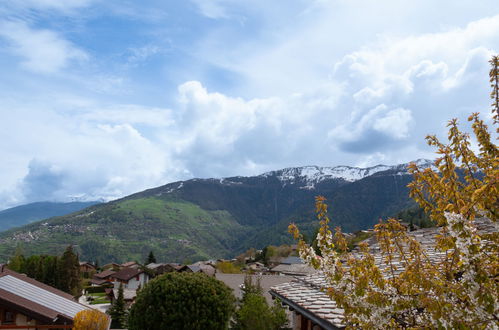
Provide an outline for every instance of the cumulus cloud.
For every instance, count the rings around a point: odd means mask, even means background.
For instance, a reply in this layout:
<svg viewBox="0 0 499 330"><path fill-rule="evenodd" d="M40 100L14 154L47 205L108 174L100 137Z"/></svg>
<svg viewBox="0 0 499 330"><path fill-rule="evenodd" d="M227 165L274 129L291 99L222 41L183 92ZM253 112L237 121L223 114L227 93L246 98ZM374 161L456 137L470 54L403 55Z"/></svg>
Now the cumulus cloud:
<svg viewBox="0 0 499 330"><path fill-rule="evenodd" d="M89 101L77 92L60 97L56 92L51 99L31 103L27 100L0 101L0 148L4 162L0 163L0 179L4 184L0 191L0 207L45 198L60 200L74 195L110 199L169 182L194 177L214 177L257 174L269 170L290 166L311 165L353 165L366 166L399 163L434 155L425 145L424 136L429 133L444 134L446 121L454 116L462 118L474 111L486 112L488 108L488 60L499 44L499 15L428 32L378 36L367 43L353 44L354 40L336 40L329 29L331 17L302 12L295 16L301 29L296 35L291 28L277 38L261 43L234 44L229 60L220 47L210 53L199 44L200 57L205 55L208 62L238 73L242 78L240 84L230 91L216 88L208 82L195 78L179 83L175 92L166 91L174 100L167 107L142 105L164 103L165 96L136 103L132 95L127 98ZM10 21L0 33L13 51L24 59L24 68L39 72L58 72L72 62L87 59L87 54L51 30L36 30L24 23ZM137 48L124 60L128 63L141 63L151 56L160 56L161 50L151 43L146 48ZM221 19L231 11L228 1L211 2L214 8L204 8L205 16ZM113 77L113 72L101 72L87 83L100 85L98 77ZM320 9L330 4L317 1L313 5ZM44 52L42 45L53 50Z"/></svg>
<svg viewBox="0 0 499 330"><path fill-rule="evenodd" d="M21 63L24 68L34 72L47 74L57 72L66 67L73 60L79 61L86 60L89 56L82 50L81 50L55 32L47 29L34 29L28 26L25 22L17 21L0 21L0 36L7 40L10 47L10 52L24 59Z"/></svg>

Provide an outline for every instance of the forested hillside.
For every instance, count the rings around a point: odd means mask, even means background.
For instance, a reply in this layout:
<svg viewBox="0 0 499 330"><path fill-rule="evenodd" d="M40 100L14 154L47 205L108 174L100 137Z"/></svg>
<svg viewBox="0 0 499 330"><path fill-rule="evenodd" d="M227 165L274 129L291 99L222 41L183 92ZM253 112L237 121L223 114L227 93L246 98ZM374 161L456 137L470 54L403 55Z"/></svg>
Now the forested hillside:
<svg viewBox="0 0 499 330"><path fill-rule="evenodd" d="M109 203L93 206L67 216L57 217L28 225L19 229L10 230L0 235L0 258L4 260L19 246L25 254L58 254L69 244L74 244L82 260L103 262L133 260L142 261L152 249L159 260L183 262L232 256L250 247L261 248L270 244L291 243L291 236L286 232L289 222L297 222L305 231L312 232L317 225L314 215L314 197L321 194L328 199L334 225L339 225L348 232L372 227L380 218L394 215L402 210L414 205L409 198L406 186L411 180L405 169L406 164L392 167L377 167L369 169L342 168L341 171L329 168L310 167L286 169L252 177L236 177L221 179L196 179L174 183L141 192Z"/></svg>

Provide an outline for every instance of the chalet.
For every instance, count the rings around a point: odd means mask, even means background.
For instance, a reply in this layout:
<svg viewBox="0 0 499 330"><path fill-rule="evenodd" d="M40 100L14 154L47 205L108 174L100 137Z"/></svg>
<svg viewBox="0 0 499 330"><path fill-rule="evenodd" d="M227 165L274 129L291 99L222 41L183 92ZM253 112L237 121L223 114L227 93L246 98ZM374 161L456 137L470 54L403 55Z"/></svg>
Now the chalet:
<svg viewBox="0 0 499 330"><path fill-rule="evenodd" d="M111 276L116 273L115 271L111 270L106 270L104 271L96 274L95 273L90 281L90 282L92 286L97 286L102 285L108 283L112 283L112 281Z"/></svg>
<svg viewBox="0 0 499 330"><path fill-rule="evenodd" d="M73 320L77 313L91 308L78 303L74 300L73 296L23 275L7 269L0 263L0 329L24 329L45 328L56 326L60 329L70 329L73 324Z"/></svg>
<svg viewBox="0 0 499 330"><path fill-rule="evenodd" d="M112 270L117 271L121 269L121 265L117 263L112 262L112 263L105 264L105 265L101 267L104 270Z"/></svg>
<svg viewBox="0 0 499 330"><path fill-rule="evenodd" d="M96 271L96 267L92 264L88 262L81 262L79 263L80 269L80 273L86 278L90 278Z"/></svg>
<svg viewBox="0 0 499 330"><path fill-rule="evenodd" d="M136 290L144 286L150 279L148 274L141 269L135 268L123 268L123 269L111 275L111 281L113 282L115 290L119 288L120 283L123 284L123 289L129 289Z"/></svg>
<svg viewBox="0 0 499 330"><path fill-rule="evenodd" d="M129 308L134 302L137 295L137 290L129 289L123 289L123 295L125 303ZM112 305L114 302L118 297L118 293L119 289L116 289L112 288L110 289L106 289L105 292L107 296L111 303Z"/></svg>
<svg viewBox="0 0 499 330"><path fill-rule="evenodd" d="M141 266L136 263L138 262L132 261L129 262L127 262L120 265L120 269L127 268L138 268Z"/></svg>
<svg viewBox="0 0 499 330"><path fill-rule="evenodd" d="M169 272L175 272L180 268L180 264L170 263L151 263L145 266L155 273L153 274L156 276Z"/></svg>
<svg viewBox="0 0 499 330"><path fill-rule="evenodd" d="M209 265L201 264L194 264L190 265L186 265L182 266L178 269L178 272L186 272L199 273L203 273L209 276L215 276L216 270L213 266Z"/></svg>

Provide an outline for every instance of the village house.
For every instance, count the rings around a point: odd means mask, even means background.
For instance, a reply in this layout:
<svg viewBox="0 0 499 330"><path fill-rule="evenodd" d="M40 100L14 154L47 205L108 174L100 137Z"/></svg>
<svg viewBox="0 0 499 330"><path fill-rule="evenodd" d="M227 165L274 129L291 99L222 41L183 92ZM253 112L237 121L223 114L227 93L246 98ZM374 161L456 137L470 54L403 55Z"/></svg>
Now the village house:
<svg viewBox="0 0 499 330"><path fill-rule="evenodd" d="M168 272L175 272L181 267L179 264L171 263L151 263L145 266L154 273L154 277Z"/></svg>
<svg viewBox="0 0 499 330"><path fill-rule="evenodd" d="M90 282L92 286L99 286L108 283L112 283L112 281L111 276L116 272L112 270L106 270L104 271L96 274L95 273L90 281Z"/></svg>
<svg viewBox="0 0 499 330"><path fill-rule="evenodd" d="M79 263L80 267L80 275L81 273L84 278L90 278L96 271L96 267L92 264L88 262L81 262Z"/></svg>
<svg viewBox="0 0 499 330"><path fill-rule="evenodd" d="M26 329L45 328L56 325L60 329L70 329L73 324L73 320L77 313L90 308L76 302L72 296L68 294L26 276L7 269L4 265L0 264L0 329Z"/></svg>
<svg viewBox="0 0 499 330"><path fill-rule="evenodd" d="M150 279L149 275L141 269L137 268L123 268L123 269L111 275L110 278L114 285L114 288L117 289L119 288L120 284L122 284L124 289L129 289L136 290L143 287Z"/></svg>

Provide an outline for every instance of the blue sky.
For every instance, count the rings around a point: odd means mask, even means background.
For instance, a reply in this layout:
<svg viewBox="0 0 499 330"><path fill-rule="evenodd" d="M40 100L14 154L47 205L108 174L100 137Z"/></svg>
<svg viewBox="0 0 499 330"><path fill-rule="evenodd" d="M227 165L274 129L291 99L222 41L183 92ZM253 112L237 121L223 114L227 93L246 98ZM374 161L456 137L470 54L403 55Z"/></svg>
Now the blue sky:
<svg viewBox="0 0 499 330"><path fill-rule="evenodd" d="M5 0L0 3L0 172L0 208L40 200L111 199L170 182L195 177L215 177L256 174L284 167L306 165L342 165L365 166L400 163L434 156L423 140L429 132L444 137L446 120L456 117L463 121L470 112L478 111L489 117L488 80L488 59L499 50L499 3L495 0L472 1L338 0L193 0L189 1Z"/></svg>

